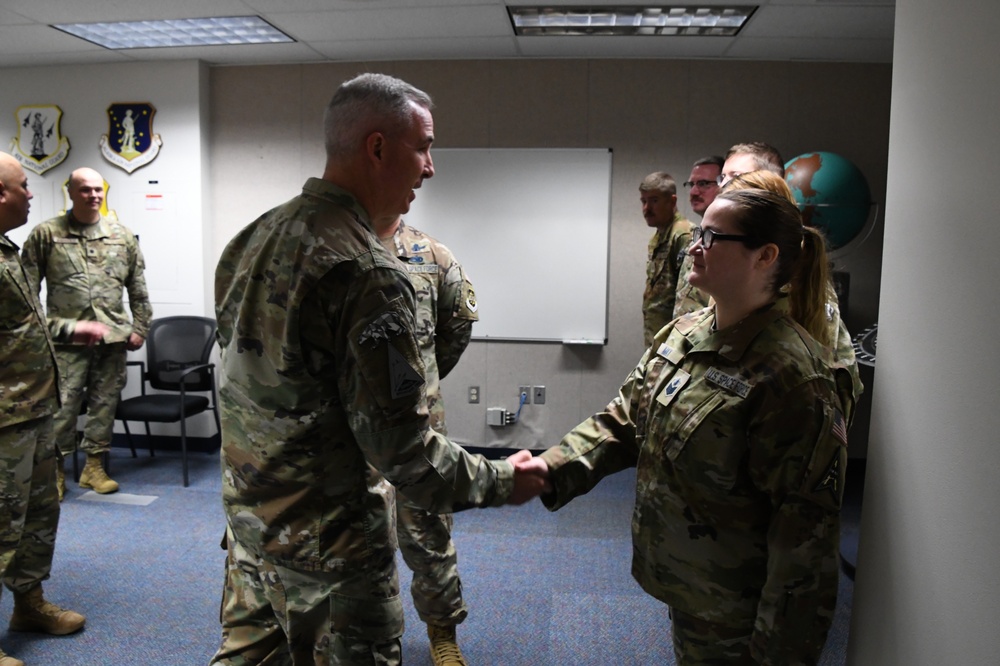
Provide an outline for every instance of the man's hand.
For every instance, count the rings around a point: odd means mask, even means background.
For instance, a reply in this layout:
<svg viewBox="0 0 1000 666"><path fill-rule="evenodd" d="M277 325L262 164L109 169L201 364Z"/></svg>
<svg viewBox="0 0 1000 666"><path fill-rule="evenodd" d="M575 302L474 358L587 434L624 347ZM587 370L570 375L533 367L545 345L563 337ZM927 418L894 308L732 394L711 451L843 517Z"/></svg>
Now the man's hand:
<svg viewBox="0 0 1000 666"><path fill-rule="evenodd" d="M76 322L71 338L73 342L86 344L88 346L93 346L100 342L109 331L109 327L101 322L80 320Z"/></svg>
<svg viewBox="0 0 1000 666"><path fill-rule="evenodd" d="M548 478L549 470L546 462L541 457L533 457L529 450L521 450L506 458L514 467L514 489L508 500L509 504L518 505L522 504L545 492L551 492L552 488Z"/></svg>
<svg viewBox="0 0 1000 666"><path fill-rule="evenodd" d="M126 343L126 349L129 351L134 351L140 349L144 343L145 339L141 336L135 333L131 333Z"/></svg>

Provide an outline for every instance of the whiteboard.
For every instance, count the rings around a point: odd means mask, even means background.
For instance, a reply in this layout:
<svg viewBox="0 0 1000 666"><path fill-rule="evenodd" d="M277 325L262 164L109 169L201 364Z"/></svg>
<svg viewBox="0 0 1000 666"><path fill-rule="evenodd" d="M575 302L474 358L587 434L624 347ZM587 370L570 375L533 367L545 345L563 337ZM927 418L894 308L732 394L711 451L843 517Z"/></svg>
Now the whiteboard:
<svg viewBox="0 0 1000 666"><path fill-rule="evenodd" d="M612 152L608 149L436 149L432 151L436 176L424 182L403 221L445 243L465 269L476 291L480 320L473 327L473 339L555 341L570 344L607 344L608 323L610 208Z"/></svg>

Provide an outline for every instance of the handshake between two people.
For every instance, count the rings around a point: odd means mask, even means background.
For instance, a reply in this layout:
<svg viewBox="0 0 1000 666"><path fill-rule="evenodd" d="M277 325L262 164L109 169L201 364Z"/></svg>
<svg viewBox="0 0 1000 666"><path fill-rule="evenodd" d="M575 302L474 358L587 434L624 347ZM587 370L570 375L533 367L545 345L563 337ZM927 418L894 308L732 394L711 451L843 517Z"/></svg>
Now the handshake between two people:
<svg viewBox="0 0 1000 666"><path fill-rule="evenodd" d="M533 456L529 450L521 450L507 457L507 461L514 465L514 489L506 503L514 505L520 505L546 492L551 492L552 488L549 478L549 468L543 457Z"/></svg>

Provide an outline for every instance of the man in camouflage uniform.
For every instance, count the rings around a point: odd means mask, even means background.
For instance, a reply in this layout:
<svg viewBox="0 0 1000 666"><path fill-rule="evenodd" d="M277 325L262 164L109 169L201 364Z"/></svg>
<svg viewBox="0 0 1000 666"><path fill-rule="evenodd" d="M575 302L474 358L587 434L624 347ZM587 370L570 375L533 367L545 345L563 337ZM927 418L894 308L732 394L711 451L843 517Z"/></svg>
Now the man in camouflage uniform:
<svg viewBox="0 0 1000 666"><path fill-rule="evenodd" d="M404 264L416 293L416 337L424 367L425 386L431 427L443 436L447 434L440 382L454 367L471 339L473 321L478 321L478 306L473 288L461 266L446 246L428 235L406 224L398 217L387 225L375 220L374 229L387 250ZM397 533L401 552L406 563L413 572L411 592L418 614L428 626L432 659L436 666L468 666L457 643L456 626L467 617L457 565L457 554L451 535L453 520L451 514L432 514L397 494Z"/></svg>
<svg viewBox="0 0 1000 666"><path fill-rule="evenodd" d="M724 161L722 157L714 155L696 161L684 186L690 189L689 203L693 212L700 217L704 216L705 211L714 200L719 188L718 180ZM693 265L693 257L685 252L678 275L673 314L673 318L701 309L709 304L709 296L687 281Z"/></svg>
<svg viewBox="0 0 1000 666"><path fill-rule="evenodd" d="M50 337L94 345L108 329L103 324L59 319L46 320L35 291L22 268L16 246L5 234L26 223L31 196L22 166L8 154L0 153L0 338L0 497L4 518L0 523L0 572L5 586L13 592L15 598L10 630L35 631L59 635L73 633L84 626L85 617L45 601L40 583L49 577L60 511L55 480L56 458L52 435L52 416L60 407L55 353ZM0 666L24 666L23 662L0 651Z"/></svg>
<svg viewBox="0 0 1000 666"><path fill-rule="evenodd" d="M676 183L670 175L663 172L655 172L647 176L639 186L643 215L648 226L657 229L648 244L647 275L643 298L644 344L648 347L656 333L672 320L678 275L687 248L690 244L693 224L682 216L676 207Z"/></svg>
<svg viewBox="0 0 1000 666"><path fill-rule="evenodd" d="M366 73L341 85L326 108L325 123L327 163L322 178L308 178L301 195L266 213L238 234L224 250L216 271L216 306L221 350L220 406L222 425L223 500L227 518L227 573L221 616L223 640L212 664L284 664L391 665L401 663L402 606L395 563L394 488L426 510L438 512L522 502L544 490L541 463L524 450L502 462L471 455L430 428L416 328L414 289L402 264L381 246L372 223L405 214L423 180L434 175L429 149L434 137L430 97L405 82L383 75Z"/></svg>
<svg viewBox="0 0 1000 666"><path fill-rule="evenodd" d="M22 258L26 270L39 290L42 279L46 282L48 315L54 317L99 321L110 329L102 345L95 347L58 343L56 348L60 374L63 384L63 406L54 420L55 437L60 459L57 469L60 501L66 491L62 460L74 453L76 446L76 425L83 401L87 400L87 417L81 445L88 459L78 481L81 488L91 488L100 494L118 491L118 483L108 478L101 459L110 448L115 413L121 391L126 382L126 350L138 350L143 344L152 319L152 311L144 277L144 262L136 236L123 225L101 214L105 191L103 177L93 169L82 168L71 172L68 188L72 204L71 210L34 228L26 241ZM125 309L122 296L127 289L131 319Z"/></svg>

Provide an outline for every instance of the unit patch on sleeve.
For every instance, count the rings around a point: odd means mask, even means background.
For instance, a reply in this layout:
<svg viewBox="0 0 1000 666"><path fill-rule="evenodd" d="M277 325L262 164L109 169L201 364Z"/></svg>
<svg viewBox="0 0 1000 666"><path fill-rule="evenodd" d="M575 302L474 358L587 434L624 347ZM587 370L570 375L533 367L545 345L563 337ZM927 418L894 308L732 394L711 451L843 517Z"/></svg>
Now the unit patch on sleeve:
<svg viewBox="0 0 1000 666"><path fill-rule="evenodd" d="M835 500L839 500L840 494L841 462L840 451L835 451L831 461L813 492L817 494L824 491L830 491L833 495Z"/></svg>
<svg viewBox="0 0 1000 666"><path fill-rule="evenodd" d="M396 399L414 393L425 382L422 376L410 365L406 359L392 344L387 345L390 377L390 386L391 398Z"/></svg>

